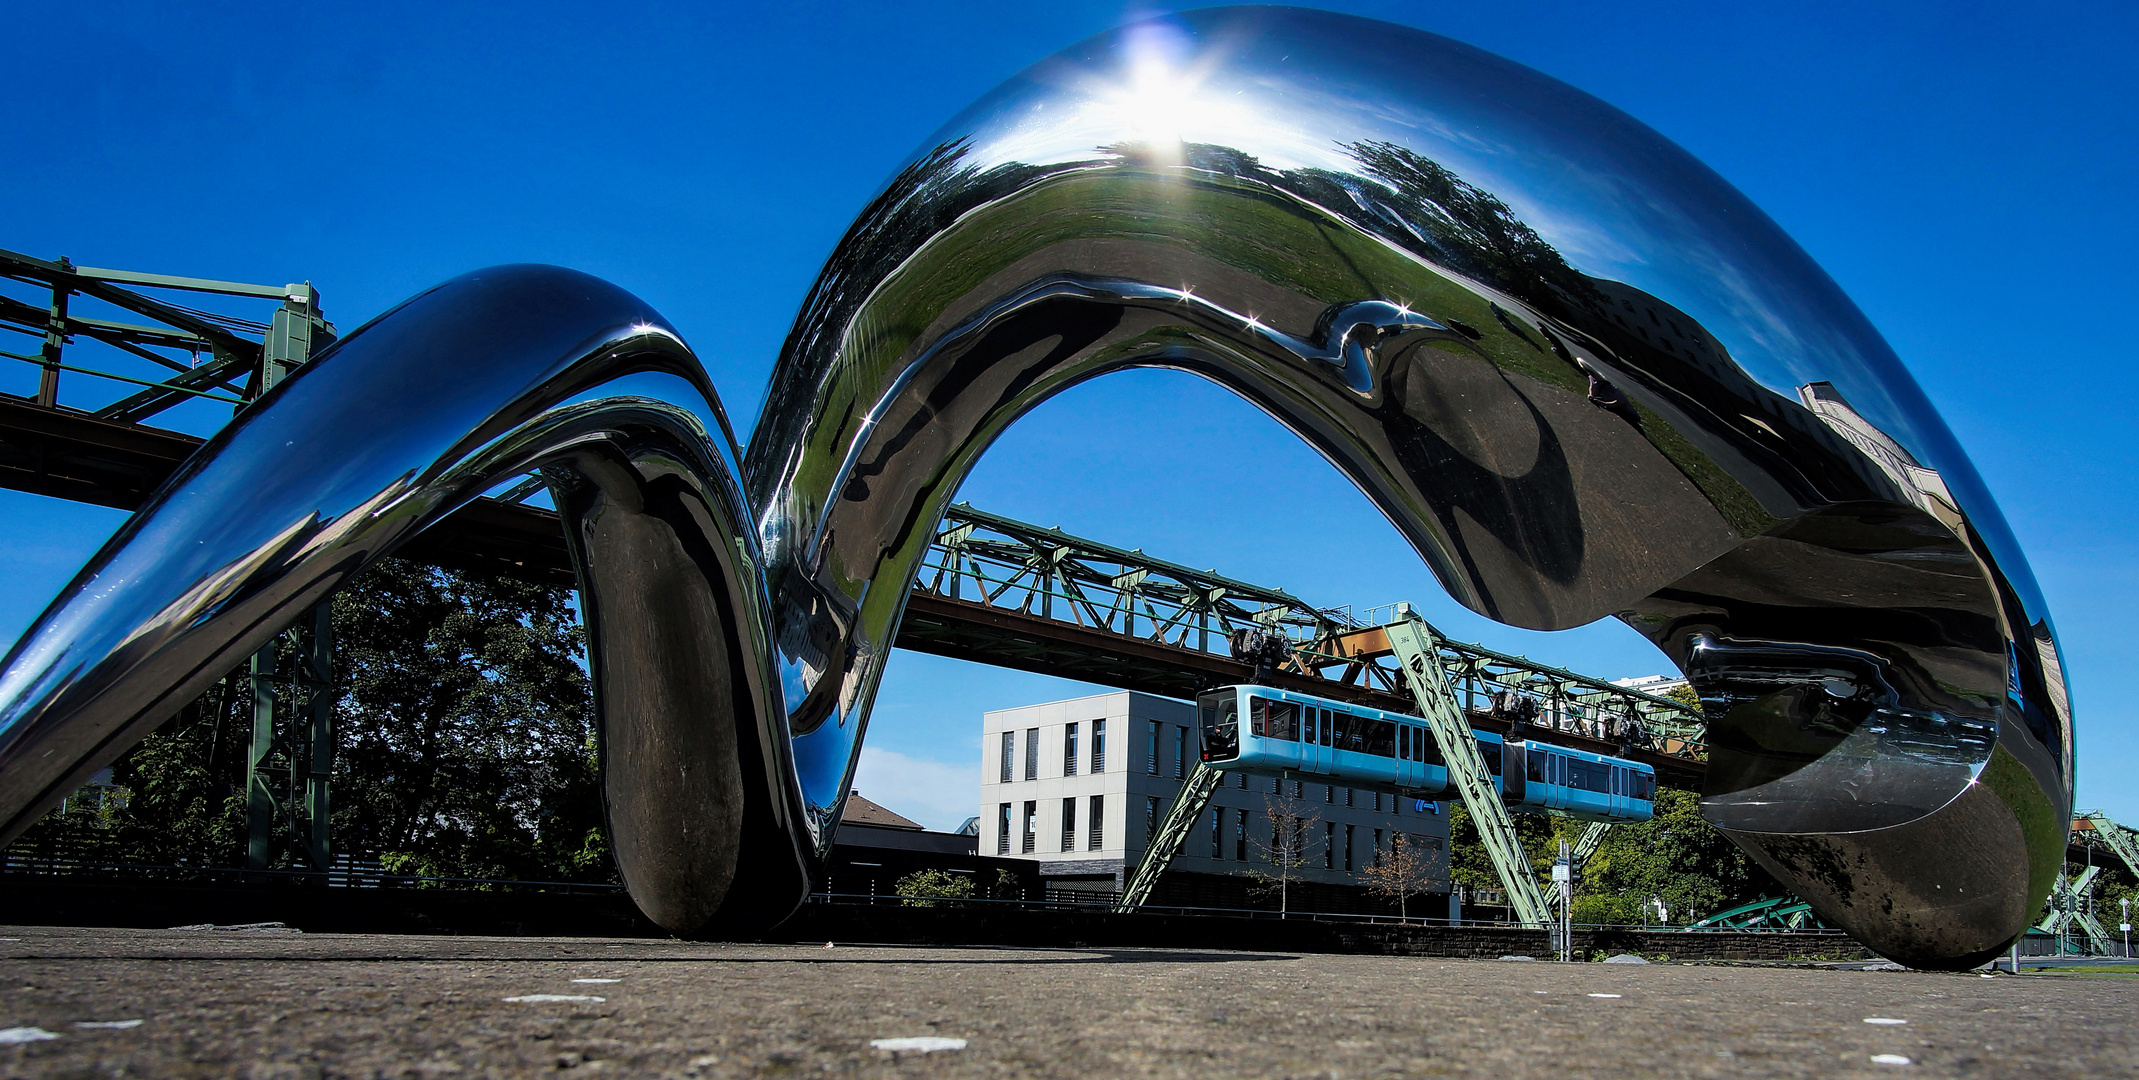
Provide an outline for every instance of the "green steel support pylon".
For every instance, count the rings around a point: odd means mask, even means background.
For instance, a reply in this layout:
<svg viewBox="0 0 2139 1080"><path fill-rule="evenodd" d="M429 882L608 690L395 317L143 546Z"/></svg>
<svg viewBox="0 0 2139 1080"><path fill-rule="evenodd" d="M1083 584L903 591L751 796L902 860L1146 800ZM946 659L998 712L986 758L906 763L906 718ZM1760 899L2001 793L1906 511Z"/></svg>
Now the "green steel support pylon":
<svg viewBox="0 0 2139 1080"><path fill-rule="evenodd" d="M1578 868L1584 866L1600 847L1611 826L1611 822L1591 822L1575 845L1572 854L1573 864Z"/></svg>
<svg viewBox="0 0 2139 1080"><path fill-rule="evenodd" d="M263 646L251 660L250 671L254 705L247 780L248 828L247 868L270 869L277 821L286 822L309 870L326 871L331 858L329 785L333 759L333 694L331 606L321 603L293 628ZM293 670L279 671L277 652L285 637L296 645Z"/></svg>
<svg viewBox="0 0 2139 1080"><path fill-rule="evenodd" d="M1452 783L1467 808L1489 856L1506 889L1517 919L1528 928L1544 928L1552 915L1508 813L1481 756L1473 731L1460 709L1438 657L1432 631L1415 614L1383 627L1423 716L1435 736Z"/></svg>
<svg viewBox="0 0 2139 1080"><path fill-rule="evenodd" d="M1126 884L1114 910L1118 912L1134 911L1147 901L1160 877L1176 856L1210 802L1223 777L1223 772L1199 761L1178 793L1156 832L1143 858Z"/></svg>
<svg viewBox="0 0 2139 1080"><path fill-rule="evenodd" d="M2085 909L2085 901L2101 868L2089 865L2075 878L2060 878L2048 904L2048 910L2036 928L2044 932L2065 935L2075 927L2087 938L2090 954L2103 955L2112 951L2111 939L2104 928Z"/></svg>

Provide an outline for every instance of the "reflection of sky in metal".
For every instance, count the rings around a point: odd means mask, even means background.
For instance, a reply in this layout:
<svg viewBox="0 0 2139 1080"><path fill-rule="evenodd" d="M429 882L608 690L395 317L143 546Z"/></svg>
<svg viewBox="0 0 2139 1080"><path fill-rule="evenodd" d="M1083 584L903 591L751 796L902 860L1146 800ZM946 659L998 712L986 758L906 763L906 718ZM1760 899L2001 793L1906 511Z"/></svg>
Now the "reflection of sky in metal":
<svg viewBox="0 0 2139 1080"><path fill-rule="evenodd" d="M1897 357L1859 310L1795 242L1729 183L1657 132L1596 98L1518 64L1436 35L1361 20L1346 34L1327 15L1267 11L1177 15L1100 36L1022 72L946 125L929 144L970 135L972 165L1064 163L1094 159L1098 147L1127 143L1208 143L1249 153L1269 168L1360 171L1340 143L1381 140L1408 147L1497 198L1581 273L1631 285L1683 311L1715 335L1751 378L1789 399L1808 381L1835 383L1856 410L1944 476L2033 613L2044 609L2026 562L1974 468ZM1256 34L1239 33L1246 17L1266 21Z"/></svg>

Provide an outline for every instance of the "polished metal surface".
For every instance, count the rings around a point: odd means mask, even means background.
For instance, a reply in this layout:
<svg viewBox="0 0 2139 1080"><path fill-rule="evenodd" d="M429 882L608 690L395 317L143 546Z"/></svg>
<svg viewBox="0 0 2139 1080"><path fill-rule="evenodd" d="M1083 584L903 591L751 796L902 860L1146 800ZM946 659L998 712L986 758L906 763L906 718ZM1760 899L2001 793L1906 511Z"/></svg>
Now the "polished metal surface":
<svg viewBox="0 0 2139 1080"><path fill-rule="evenodd" d="M1250 7L1141 22L1075 46L1015 77L952 121L890 181L836 250L792 329L734 488L712 389L655 315L596 282L555 270L490 270L426 294L343 342L233 424L121 533L15 650L0 686L0 804L9 834L366 560L512 471L542 467L573 530L601 690L612 826L632 893L663 926L690 932L716 913L776 915L799 896L808 851L828 845L910 585L936 522L976 458L1017 417L1066 386L1130 366L1177 367L1227 386L1313 444L1380 506L1459 601L1497 620L1549 630L1620 616L1681 665L1705 700L1714 745L1703 812L1833 921L1897 960L1953 967L1996 951L2028 922L2061 863L2072 776L2070 717L2054 635L2029 569L1973 467L1891 350L1825 274L1742 194L1656 133L1594 98L1513 63L1421 31L1326 13ZM425 407L381 416L384 388Z"/></svg>

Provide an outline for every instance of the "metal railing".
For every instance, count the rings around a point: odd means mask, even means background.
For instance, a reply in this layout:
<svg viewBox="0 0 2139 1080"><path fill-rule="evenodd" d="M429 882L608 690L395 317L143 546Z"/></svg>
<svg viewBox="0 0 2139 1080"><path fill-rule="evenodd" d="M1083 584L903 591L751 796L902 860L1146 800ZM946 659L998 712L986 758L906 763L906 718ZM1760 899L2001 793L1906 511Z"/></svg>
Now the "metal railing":
<svg viewBox="0 0 2139 1080"><path fill-rule="evenodd" d="M252 885L315 883L334 888L457 889L468 891L524 891L617 894L624 890L620 883L574 882L434 876L387 871L376 857L337 856L325 870L252 869L198 865L138 863L95 858L67 852L54 845L27 845L20 842L0 851L0 877L70 878L103 881L152 881L177 884Z"/></svg>
<svg viewBox="0 0 2139 1080"><path fill-rule="evenodd" d="M242 407L336 339L334 329L320 314L318 294L309 283L270 286L75 266L64 257L54 262L0 249L0 279L30 286L39 296L40 304L0 293L0 331L36 340L34 351L0 350L0 357L39 368L35 395L13 396L44 408L67 410L121 423L136 423L179 404L201 398ZM134 291L145 288L279 301L280 305L265 322L186 307ZM131 370L110 370L66 362L66 349L84 338L110 347L102 356ZM144 325L84 315L74 310L76 298L90 299L159 324ZM62 372L97 379L107 391L62 401ZM111 401L108 384L137 390Z"/></svg>

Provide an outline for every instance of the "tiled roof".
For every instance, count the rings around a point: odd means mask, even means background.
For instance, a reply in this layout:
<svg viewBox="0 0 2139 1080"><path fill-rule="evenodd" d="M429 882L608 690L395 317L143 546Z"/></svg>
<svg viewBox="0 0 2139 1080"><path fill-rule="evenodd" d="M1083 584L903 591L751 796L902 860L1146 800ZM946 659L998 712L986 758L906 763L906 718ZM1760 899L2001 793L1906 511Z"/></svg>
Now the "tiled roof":
<svg viewBox="0 0 2139 1080"><path fill-rule="evenodd" d="M858 791L851 791L840 820L847 823L897 829L924 830L923 826L863 797Z"/></svg>

